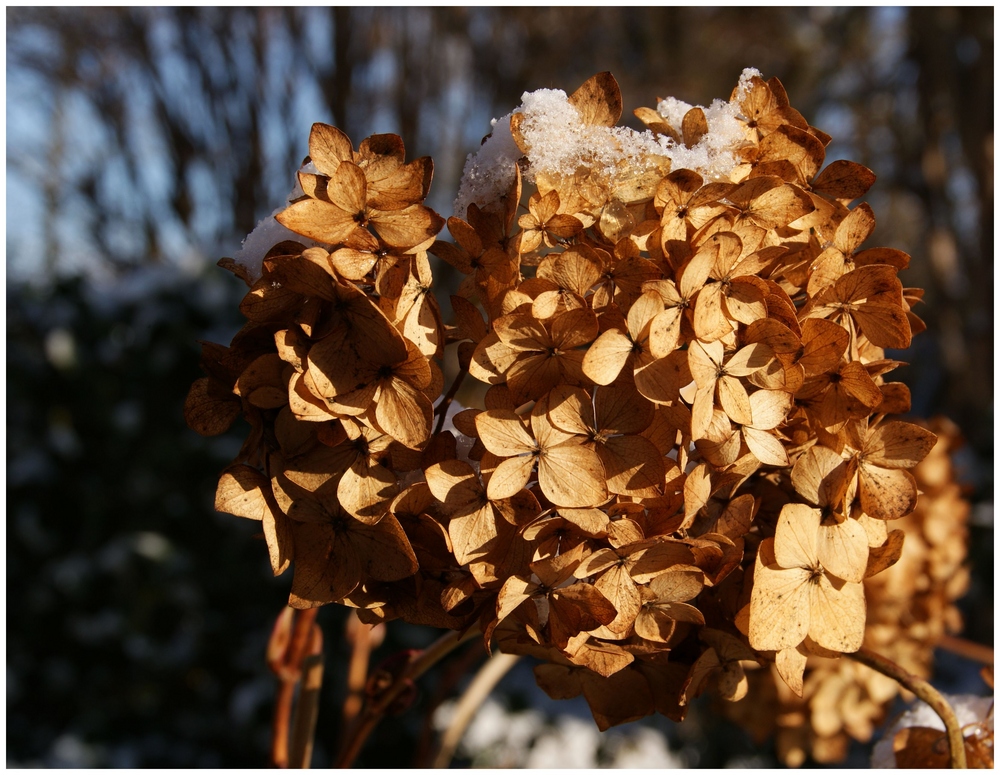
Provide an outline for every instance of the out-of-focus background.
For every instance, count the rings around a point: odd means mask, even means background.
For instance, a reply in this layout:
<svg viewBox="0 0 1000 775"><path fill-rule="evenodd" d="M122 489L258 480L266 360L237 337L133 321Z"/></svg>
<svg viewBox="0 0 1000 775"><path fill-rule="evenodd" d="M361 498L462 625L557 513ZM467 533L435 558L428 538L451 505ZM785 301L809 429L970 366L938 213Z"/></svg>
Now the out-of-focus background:
<svg viewBox="0 0 1000 775"><path fill-rule="evenodd" d="M929 327L900 358L914 364L897 372L912 388L914 415L951 417L967 439L955 461L973 507L970 531L972 586L962 604L966 639L993 646L993 8L902 8L838 9L557 8L7 9L7 36L7 766L248 767L266 763L274 683L263 662L269 628L286 600L289 578L272 579L257 525L211 510L216 477L241 445L242 422L228 435L205 440L183 425L182 402L198 371L199 339L227 343L241 324L237 306L245 287L213 264L236 251L255 223L285 202L314 121L336 124L356 142L373 133L400 133L410 157L433 155L436 171L428 204L447 217L466 156L528 89L574 88L598 71L611 70L621 84L626 112L670 95L697 105L728 96L744 66L781 79L795 109L834 138L826 159L848 158L874 169L879 179L867 197L879 221L871 244L899 247L913 256L903 284L927 289L919 312ZM516 763L566 767L568 750L585 766L774 765L773 752L702 709L681 726L657 718L599 738L584 705L548 701L524 669L509 675L479 735L504 725L535 745ZM314 764L327 764L336 738L344 682L343 610L321 610L329 657ZM409 766L419 746L423 696L404 718L389 720L359 761L360 766ZM376 657L429 642L434 634L397 622ZM944 688L964 687L978 668L944 657ZM849 761L865 764L860 747Z"/></svg>

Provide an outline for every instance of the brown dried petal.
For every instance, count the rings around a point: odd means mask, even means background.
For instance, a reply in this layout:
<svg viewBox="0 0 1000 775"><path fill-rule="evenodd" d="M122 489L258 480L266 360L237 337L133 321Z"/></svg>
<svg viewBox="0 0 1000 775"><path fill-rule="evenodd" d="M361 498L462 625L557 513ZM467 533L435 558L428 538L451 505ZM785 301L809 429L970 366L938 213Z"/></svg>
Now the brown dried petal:
<svg viewBox="0 0 1000 775"><path fill-rule="evenodd" d="M236 464L227 468L221 476L217 488L214 507L217 511L228 513L237 516L260 521L270 510L265 494L270 488L268 480L262 473L244 464Z"/></svg>
<svg viewBox="0 0 1000 775"><path fill-rule="evenodd" d="M207 377L203 377L193 383L186 398L184 408L185 422L202 436L218 435L227 431L241 412L240 401L220 388Z"/></svg>
<svg viewBox="0 0 1000 775"><path fill-rule="evenodd" d="M568 101L580 112L581 121L585 124L612 127L618 122L622 111L622 99L618 83L610 72L602 72L590 78L568 97Z"/></svg>
<svg viewBox="0 0 1000 775"><path fill-rule="evenodd" d="M297 201L289 205L274 217L278 222L293 232L325 244L337 244L345 242L358 227L354 215L326 201L310 198Z"/></svg>
<svg viewBox="0 0 1000 775"><path fill-rule="evenodd" d="M935 434L914 424L894 420L872 429L865 440L863 451L865 462L881 467L909 469L914 467L926 457L938 439Z"/></svg>
<svg viewBox="0 0 1000 775"><path fill-rule="evenodd" d="M309 147L310 157L313 163L320 172L328 177L333 176L342 161L351 161L353 157L353 146L347 135L335 127L315 122L312 127L309 140Z"/></svg>
<svg viewBox="0 0 1000 775"><path fill-rule="evenodd" d="M859 468L859 495L863 512L869 516L877 519L888 520L900 518L913 511L917 500L917 488L914 478L908 471L896 469L888 469L862 462Z"/></svg>

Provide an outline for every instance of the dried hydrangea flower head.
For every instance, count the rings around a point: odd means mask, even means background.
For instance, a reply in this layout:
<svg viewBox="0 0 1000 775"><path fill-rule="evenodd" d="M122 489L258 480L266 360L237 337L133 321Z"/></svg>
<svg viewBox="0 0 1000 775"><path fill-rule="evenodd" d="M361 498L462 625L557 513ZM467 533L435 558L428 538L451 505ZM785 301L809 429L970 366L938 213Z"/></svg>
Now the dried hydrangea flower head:
<svg viewBox="0 0 1000 775"><path fill-rule="evenodd" d="M623 107L612 75L599 73L571 94L547 89L527 94L468 161L446 241L438 236L446 221L423 205L433 174L429 158L407 162L398 137L375 134L356 149L340 130L316 124L296 193L275 218L293 237L269 246L260 263L223 261L251 287L241 307L249 321L229 347L205 345L206 376L193 386L186 407L189 423L202 433L221 433L241 412L252 428L244 448L220 479L217 508L262 522L275 574L293 566L291 606L349 605L368 623L397 618L448 629L478 628L491 648L540 658L537 680L553 697L585 696L601 729L656 712L681 720L689 701L710 686L732 702L747 694L746 665L773 663L791 691L803 694L807 659L857 650L866 631L865 583L899 558L899 533L885 527L917 506L913 469L934 446L931 432L886 416L909 410L909 393L885 376L899 365L883 349L906 347L920 324L896 275L909 259L892 248L861 249L875 224L868 205L848 206L875 182L872 172L847 160L823 166L828 137L792 109L780 83L747 69L730 97L702 108L670 98L636 112L646 131L616 126ZM464 274L447 326L433 297L430 252ZM483 405L455 411L454 396L466 375L488 386ZM446 391L442 363L445 346L457 346L459 375Z"/></svg>

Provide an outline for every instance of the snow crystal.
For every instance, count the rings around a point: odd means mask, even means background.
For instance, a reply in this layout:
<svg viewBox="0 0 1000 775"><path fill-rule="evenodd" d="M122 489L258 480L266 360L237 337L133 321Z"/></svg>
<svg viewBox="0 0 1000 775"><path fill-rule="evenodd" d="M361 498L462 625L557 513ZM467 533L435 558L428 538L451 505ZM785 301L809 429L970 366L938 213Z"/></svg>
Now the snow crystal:
<svg viewBox="0 0 1000 775"><path fill-rule="evenodd" d="M520 130L529 149L523 174L526 183L534 183L539 174L573 175L581 167L609 176L614 185L616 175L631 175L651 157L668 157L673 169L693 169L708 179L726 179L738 162L734 152L744 141L739 104L749 91L751 79L760 73L749 67L743 71L731 101L716 100L707 108L703 108L709 130L692 149L649 131L638 132L626 127L609 127L583 124L577 111L563 91L544 89L523 93L521 105L510 114L493 121L493 132L477 152L467 157L454 210L456 216L465 217L469 204L483 204L499 199L511 185L521 153L510 132L510 117L517 112L523 114ZM673 97L658 103L657 110L663 119L679 130L684 116L693 106Z"/></svg>
<svg viewBox="0 0 1000 775"><path fill-rule="evenodd" d="M660 116L669 124L676 129L680 129L684 117L694 106L673 97L669 97L658 102L656 109Z"/></svg>
<svg viewBox="0 0 1000 775"><path fill-rule="evenodd" d="M489 202L502 197L513 181L517 162L522 155L511 134L509 124L512 113L492 121L493 131L475 154L469 154L464 167L459 193L454 206L454 212L459 217L465 217L469 204Z"/></svg>
<svg viewBox="0 0 1000 775"><path fill-rule="evenodd" d="M751 89L751 82L754 77L762 78L762 74L755 68L749 67L744 69L738 82L734 102L741 102L749 93Z"/></svg>
<svg viewBox="0 0 1000 775"><path fill-rule="evenodd" d="M694 147L690 148L671 143L672 169L685 168L695 170L706 178L715 179L726 179L738 162L732 152L744 142L742 123L738 120L739 110L739 101L741 97L730 103L716 98L708 108L702 107L709 130ZM657 105L657 112L677 130L681 130L684 114L694 107L670 97Z"/></svg>

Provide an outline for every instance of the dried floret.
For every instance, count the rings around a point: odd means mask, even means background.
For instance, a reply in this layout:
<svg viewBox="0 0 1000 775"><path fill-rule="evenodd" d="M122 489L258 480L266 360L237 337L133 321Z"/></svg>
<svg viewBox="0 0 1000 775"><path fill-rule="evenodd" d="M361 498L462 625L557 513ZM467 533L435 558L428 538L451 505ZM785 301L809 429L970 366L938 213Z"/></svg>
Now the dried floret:
<svg viewBox="0 0 1000 775"><path fill-rule="evenodd" d="M795 648L808 636L820 646L834 651L847 652L856 651L862 644L865 620L865 601L861 581L867 561L868 547L863 529L855 522L850 520L827 527L822 526L820 511L798 504L789 504L782 510L774 538L764 540L758 552L750 614L750 645L756 649L776 651Z"/></svg>

